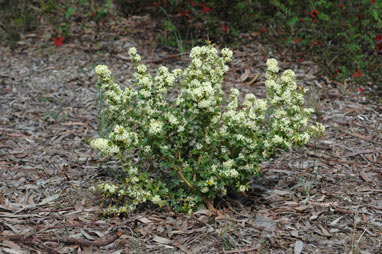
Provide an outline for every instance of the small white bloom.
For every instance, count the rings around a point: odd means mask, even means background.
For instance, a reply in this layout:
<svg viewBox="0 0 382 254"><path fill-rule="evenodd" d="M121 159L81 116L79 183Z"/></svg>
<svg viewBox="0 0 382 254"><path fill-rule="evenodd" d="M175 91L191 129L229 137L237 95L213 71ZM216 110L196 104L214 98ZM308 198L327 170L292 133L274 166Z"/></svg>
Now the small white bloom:
<svg viewBox="0 0 382 254"><path fill-rule="evenodd" d="M269 140L265 140L263 143L265 148L269 148L271 146L268 141Z"/></svg>
<svg viewBox="0 0 382 254"><path fill-rule="evenodd" d="M256 100L255 101L255 105L259 110L264 111L266 110L267 106L267 101L263 99L258 99Z"/></svg>
<svg viewBox="0 0 382 254"><path fill-rule="evenodd" d="M96 149L101 151L102 152L106 152L109 148L108 141L107 139L99 138L97 139L92 140L90 144L93 149Z"/></svg>
<svg viewBox="0 0 382 254"><path fill-rule="evenodd" d="M151 92L145 89L142 89L138 92L145 98L147 98L151 96Z"/></svg>
<svg viewBox="0 0 382 254"><path fill-rule="evenodd" d="M177 131L179 132L183 132L185 130L184 126L179 126Z"/></svg>
<svg viewBox="0 0 382 254"><path fill-rule="evenodd" d="M239 174L237 170L235 169L230 169L229 171L228 169L227 175L230 177L235 178L239 176Z"/></svg>
<svg viewBox="0 0 382 254"><path fill-rule="evenodd" d="M209 186L216 185L216 177L212 176L207 182L207 183Z"/></svg>
<svg viewBox="0 0 382 254"><path fill-rule="evenodd" d="M275 73L277 73L279 71L278 64L276 59L268 59L266 63L268 67L268 71Z"/></svg>
<svg viewBox="0 0 382 254"><path fill-rule="evenodd" d="M136 62L140 62L141 61L141 57L139 55L135 55L133 58L134 61Z"/></svg>
<svg viewBox="0 0 382 254"><path fill-rule="evenodd" d="M305 108L304 111L305 113L310 114L314 112L314 109L312 108Z"/></svg>
<svg viewBox="0 0 382 254"><path fill-rule="evenodd" d="M97 75L102 77L105 78L110 78L111 76L111 72L106 65L97 65L95 69L95 71Z"/></svg>
<svg viewBox="0 0 382 254"><path fill-rule="evenodd" d="M283 142L283 138L277 135L276 135L272 138L272 142L276 144L279 144Z"/></svg>
<svg viewBox="0 0 382 254"><path fill-rule="evenodd" d="M254 94L248 93L250 94L246 94L243 104L244 105L249 107L250 106L253 104L256 98Z"/></svg>
<svg viewBox="0 0 382 254"><path fill-rule="evenodd" d="M231 91L231 96L236 97L238 96L240 92L239 91L239 90L235 88L231 88L230 93Z"/></svg>
<svg viewBox="0 0 382 254"><path fill-rule="evenodd" d="M286 82L294 82L295 80L295 75L294 71L290 70L285 70L287 71L284 71L281 77L282 80Z"/></svg>
<svg viewBox="0 0 382 254"><path fill-rule="evenodd" d="M151 80L147 77L146 76L144 77L139 80L140 84L145 85L143 86L149 87L151 84Z"/></svg>
<svg viewBox="0 0 382 254"><path fill-rule="evenodd" d="M164 66L160 66L158 69L158 73L161 75L169 73L168 72L168 68Z"/></svg>
<svg viewBox="0 0 382 254"><path fill-rule="evenodd" d="M175 69L171 72L176 76L178 76L182 74L182 70L179 68Z"/></svg>
<svg viewBox="0 0 382 254"><path fill-rule="evenodd" d="M196 58L192 60L192 64L194 64L196 68L200 68L202 65L202 63L200 59Z"/></svg>
<svg viewBox="0 0 382 254"><path fill-rule="evenodd" d="M155 204L160 204L162 200L161 199L159 195L154 195L156 196L152 197L151 201Z"/></svg>
<svg viewBox="0 0 382 254"><path fill-rule="evenodd" d="M114 154L119 153L120 150L118 146L116 145L112 145L109 147L108 154Z"/></svg>
<svg viewBox="0 0 382 254"><path fill-rule="evenodd" d="M135 176L133 177L129 180L133 183L135 183L139 182L139 178Z"/></svg>
<svg viewBox="0 0 382 254"><path fill-rule="evenodd" d="M167 113L166 116L168 120L171 124L176 125L179 123L178 119L172 114L171 113Z"/></svg>
<svg viewBox="0 0 382 254"><path fill-rule="evenodd" d="M204 100L203 100L198 103L198 107L201 108L207 108L211 105L212 101L210 99L206 99Z"/></svg>
<svg viewBox="0 0 382 254"><path fill-rule="evenodd" d="M175 80L175 77L173 75L169 75L168 77L167 75L166 81L169 85L173 84Z"/></svg>
<svg viewBox="0 0 382 254"><path fill-rule="evenodd" d="M168 145L161 145L160 147L161 149L166 151L167 149L168 151L169 147Z"/></svg>
<svg viewBox="0 0 382 254"><path fill-rule="evenodd" d="M244 141L247 139L241 134L237 134L236 137L237 140L240 141Z"/></svg>
<svg viewBox="0 0 382 254"><path fill-rule="evenodd" d="M152 120L150 123L149 128L149 132L152 134L157 134L161 133L163 127L163 123L160 121L156 120Z"/></svg>
<svg viewBox="0 0 382 254"><path fill-rule="evenodd" d="M149 146L145 146L144 151L146 153L150 153L151 151L151 147Z"/></svg>
<svg viewBox="0 0 382 254"><path fill-rule="evenodd" d="M221 53L224 58L225 62L230 62L232 58L233 54L234 53L230 50L226 48L225 48L221 50Z"/></svg>
<svg viewBox="0 0 382 254"><path fill-rule="evenodd" d="M131 167L128 172L129 172L130 175L136 175L138 172L138 168L136 167Z"/></svg>
<svg viewBox="0 0 382 254"><path fill-rule="evenodd" d="M244 185L240 185L239 190L240 192L244 192L247 191L248 188Z"/></svg>
<svg viewBox="0 0 382 254"><path fill-rule="evenodd" d="M230 159L231 160L228 160L224 162L223 161L223 166L227 168L228 169L232 168L232 167L234 164L234 160Z"/></svg>
<svg viewBox="0 0 382 254"><path fill-rule="evenodd" d="M193 58L200 54L201 52L201 48L199 46L195 46L197 47L192 48L190 55L191 58Z"/></svg>
<svg viewBox="0 0 382 254"><path fill-rule="evenodd" d="M133 47L129 49L128 53L129 55L133 55L137 54L137 51L135 47Z"/></svg>
<svg viewBox="0 0 382 254"><path fill-rule="evenodd" d="M139 73L143 73L146 72L147 69L145 65L141 64L137 66L137 70Z"/></svg>
<svg viewBox="0 0 382 254"><path fill-rule="evenodd" d="M220 128L219 133L221 136L225 136L228 135L228 131L227 126L224 125Z"/></svg>

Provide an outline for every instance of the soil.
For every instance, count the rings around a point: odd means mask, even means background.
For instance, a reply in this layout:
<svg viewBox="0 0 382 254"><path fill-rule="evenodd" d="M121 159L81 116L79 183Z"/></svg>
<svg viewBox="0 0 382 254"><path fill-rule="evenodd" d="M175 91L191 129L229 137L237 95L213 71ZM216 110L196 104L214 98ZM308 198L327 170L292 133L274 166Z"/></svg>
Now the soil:
<svg viewBox="0 0 382 254"><path fill-rule="evenodd" d="M292 68L296 73L298 82L312 92L306 103L316 110L313 120L318 120L326 126L326 135L301 149L281 154L275 159L262 165L263 174L254 180L249 191L244 195L217 201L214 205L218 212L214 215L205 207L190 215L176 214L170 209L161 209L149 206L141 208L125 217L108 218L100 212L103 200L91 191L95 184L113 180L112 168L116 168L114 161L105 161L90 149L88 140L97 135L98 97L94 67L99 63L108 64L120 86L129 85L132 77L132 64L126 59L129 47L135 46L151 70L165 65L171 68L187 66L188 56L177 54L176 50L158 46L155 32L156 26L149 16L134 16L115 22L104 23L102 29L95 27L77 31L79 35L57 47L50 39L49 31L26 34L13 50L7 47L0 47L0 253L245 253L382 253L382 106L368 99L365 92L345 84L339 84L317 74L318 68L312 62L292 63L291 53L260 44L256 34L252 38L249 34L234 51L234 58L224 86L225 91L235 86L243 94L251 92L264 97L265 57L277 57L282 69Z"/></svg>

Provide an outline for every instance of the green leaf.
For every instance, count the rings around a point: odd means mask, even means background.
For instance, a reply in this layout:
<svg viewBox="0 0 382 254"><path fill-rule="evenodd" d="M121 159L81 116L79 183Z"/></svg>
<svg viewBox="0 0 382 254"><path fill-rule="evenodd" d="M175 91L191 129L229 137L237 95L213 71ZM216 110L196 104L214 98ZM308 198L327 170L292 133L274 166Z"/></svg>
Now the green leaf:
<svg viewBox="0 0 382 254"><path fill-rule="evenodd" d="M65 14L65 18L68 19L75 13L76 9L72 7L69 7L66 12Z"/></svg>

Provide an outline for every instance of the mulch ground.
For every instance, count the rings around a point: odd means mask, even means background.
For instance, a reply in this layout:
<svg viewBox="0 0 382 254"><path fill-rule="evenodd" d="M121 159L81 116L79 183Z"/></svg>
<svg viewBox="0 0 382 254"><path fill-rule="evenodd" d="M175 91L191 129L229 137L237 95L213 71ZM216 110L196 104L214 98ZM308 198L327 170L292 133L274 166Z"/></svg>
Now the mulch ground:
<svg viewBox="0 0 382 254"><path fill-rule="evenodd" d="M153 43L155 24L148 16L135 16L118 23L104 23L105 29L96 33L96 29L78 30L81 35L57 48L45 33L27 34L14 50L4 47L0 49L0 253L249 253L382 253L382 106L374 103L356 89L317 75L317 68L312 62L292 63L287 52L271 51L249 36L247 42L234 50L234 59L224 87L227 91L234 86L244 93L253 92L260 96L264 95L265 56L278 58L282 69L290 68L296 71L298 82L312 91L306 103L317 110L314 119L326 125L326 135L311 143L303 149L285 153L262 165L264 173L254 181L246 195L218 200L215 204L219 214L211 214L209 210L203 208L191 215L177 214L169 209L144 207L123 218L107 218L99 211L104 201L90 190L98 183L113 180L113 171L117 168L113 161L103 161L91 150L87 141L97 135L98 96L94 68L99 63L107 64L114 73L118 84L128 85L132 77L132 65L127 59L128 48L135 45L152 70L163 64L172 68L187 65L187 57Z"/></svg>

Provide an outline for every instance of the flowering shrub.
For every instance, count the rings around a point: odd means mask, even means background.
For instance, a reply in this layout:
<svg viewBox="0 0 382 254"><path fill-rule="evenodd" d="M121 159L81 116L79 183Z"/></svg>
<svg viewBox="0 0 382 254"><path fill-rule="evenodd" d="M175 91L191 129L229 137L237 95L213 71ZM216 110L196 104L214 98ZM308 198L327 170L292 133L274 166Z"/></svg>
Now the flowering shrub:
<svg viewBox="0 0 382 254"><path fill-rule="evenodd" d="M222 87L224 74L228 71L227 63L231 61L232 53L229 49L222 49L220 53L211 45L192 48L190 55L191 62L187 68L170 71L165 67L159 67L155 77L151 76L134 47L128 51L135 68L134 76L136 80L133 85L123 89L113 82L112 74L106 65L98 65L95 70L99 78L99 86L105 94L105 99L108 106L104 112L111 131L106 138L99 138L91 140L91 146L107 156L111 156L119 161L126 175L125 179L119 183L105 183L98 186L98 190L106 197L115 197L122 202L122 206L110 208L110 212L119 214L133 210L138 204L149 201L160 206L168 204L177 210L189 212L198 207L202 202L226 195L228 190L239 192L247 191L251 177L260 173L259 163L270 158L281 151L306 144L310 138L323 132L324 128L322 124L308 125L309 117L312 113L312 109L303 107L305 89L296 85L294 72L288 69L280 77L276 59L267 60L266 84L268 99L260 99L252 94L247 94L242 104L238 102L239 91L233 88L227 102L224 98ZM176 91L174 99L168 99Z"/></svg>

